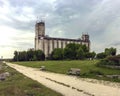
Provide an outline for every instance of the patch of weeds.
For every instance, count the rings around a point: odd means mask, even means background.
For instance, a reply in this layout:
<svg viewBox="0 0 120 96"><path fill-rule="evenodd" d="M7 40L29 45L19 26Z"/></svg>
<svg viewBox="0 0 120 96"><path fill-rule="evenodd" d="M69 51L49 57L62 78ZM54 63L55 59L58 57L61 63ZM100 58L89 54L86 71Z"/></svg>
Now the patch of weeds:
<svg viewBox="0 0 120 96"><path fill-rule="evenodd" d="M105 74L100 71L96 70L91 70L90 69L89 74L98 75L103 75Z"/></svg>

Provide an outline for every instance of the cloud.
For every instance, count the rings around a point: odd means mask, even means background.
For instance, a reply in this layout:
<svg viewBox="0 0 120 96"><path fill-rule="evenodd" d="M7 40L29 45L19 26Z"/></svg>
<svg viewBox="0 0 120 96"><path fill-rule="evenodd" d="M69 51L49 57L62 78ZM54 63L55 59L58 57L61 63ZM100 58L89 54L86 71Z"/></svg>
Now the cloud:
<svg viewBox="0 0 120 96"><path fill-rule="evenodd" d="M0 0L0 27L1 33L0 37L2 41L0 41L0 50L3 50L3 48L7 49L8 48L11 53L8 52L8 55L15 51L12 50L25 50L29 47L34 47L34 26L38 16L39 19L44 19L46 24L46 35L49 35L53 37L80 38L82 34L82 33L86 33L90 34L91 46L91 51L101 52L104 48L116 45L118 49L120 47L119 42L119 35L120 27L119 29L120 23L120 11L119 13L120 5L120 1L118 0L112 1L114 0L69 0L69 2L66 0L39 0L39 2L36 0ZM0 51L1 56L3 54L4 56L4 53ZM7 53L5 55L7 58L8 56L6 56Z"/></svg>

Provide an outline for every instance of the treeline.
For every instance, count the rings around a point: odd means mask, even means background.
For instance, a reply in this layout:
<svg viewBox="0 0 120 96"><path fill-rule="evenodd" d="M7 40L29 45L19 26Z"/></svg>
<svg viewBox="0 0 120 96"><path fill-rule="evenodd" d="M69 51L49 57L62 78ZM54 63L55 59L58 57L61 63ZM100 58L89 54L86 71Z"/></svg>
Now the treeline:
<svg viewBox="0 0 120 96"><path fill-rule="evenodd" d="M96 57L99 59L101 59L100 62L99 61L97 65L103 67L111 68L116 69L120 69L120 67L117 66L120 66L120 55L116 55L117 50L115 50L117 49L112 47L110 48L105 48L104 52L98 53Z"/></svg>
<svg viewBox="0 0 120 96"><path fill-rule="evenodd" d="M98 61L98 66L109 67L107 66L120 66L120 55L115 55L117 56L109 56L103 59L99 62ZM118 68L119 70L120 68L120 67ZM113 67L113 68L114 68L115 67ZM116 69L117 69L117 68L116 67Z"/></svg>
<svg viewBox="0 0 120 96"><path fill-rule="evenodd" d="M90 59L88 60L96 58L97 59L103 59L109 56L115 56L116 54L116 48L105 48L104 52L99 53L97 54L94 52L90 52L88 47L85 45L78 44L72 43L69 44L68 43L64 49L60 48L57 48L53 50L51 54L49 54L49 55L46 59L45 57L45 53L44 55L43 51L39 50L32 50L32 49L28 51L22 51L20 52L16 51L14 52L14 56L13 61L39 61L47 59L48 60L79 60Z"/></svg>
<svg viewBox="0 0 120 96"><path fill-rule="evenodd" d="M73 43L69 43L71 44L67 44L67 45L64 49L60 48L58 48L54 49L50 56L50 59L55 60L61 60L65 59L70 60L77 60L78 59L79 60L84 59L88 58L86 59L91 59L89 58L93 59L95 57L96 53L94 52L89 52L88 46L87 48L86 45L77 44Z"/></svg>
<svg viewBox="0 0 120 96"><path fill-rule="evenodd" d="M112 48L105 48L104 52L98 53L96 56L97 59L103 59L110 56L115 56L117 51L116 48L110 47Z"/></svg>
<svg viewBox="0 0 120 96"><path fill-rule="evenodd" d="M19 52L15 51L14 54L13 62L14 61L41 61L45 60L45 56L43 52L41 50L37 50L33 51L31 48L29 51L23 51Z"/></svg>

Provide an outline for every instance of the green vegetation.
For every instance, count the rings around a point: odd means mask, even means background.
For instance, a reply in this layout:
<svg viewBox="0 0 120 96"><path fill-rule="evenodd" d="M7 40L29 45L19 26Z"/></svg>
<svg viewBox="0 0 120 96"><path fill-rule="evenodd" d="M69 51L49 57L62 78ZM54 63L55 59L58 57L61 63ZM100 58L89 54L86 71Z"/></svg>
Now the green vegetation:
<svg viewBox="0 0 120 96"><path fill-rule="evenodd" d="M41 61L45 60L45 56L43 52L44 51L38 50L33 51L31 48L30 50L26 51L17 52L17 51L14 52L14 56L13 61L35 61L39 60L39 61L43 60Z"/></svg>
<svg viewBox="0 0 120 96"><path fill-rule="evenodd" d="M58 73L66 74L69 69L72 68L79 68L81 69L81 73L80 77L91 78L101 79L104 80L115 81L120 82L120 80L118 79L114 79L105 77L105 75L120 75L120 70L105 68L104 68L97 66L97 62L98 64L99 60L80 60L82 61L78 60L73 60L71 61L36 61L32 62L34 61L28 62L14 62L14 63L30 67L39 68L41 67L39 66L45 66L47 70L48 71ZM101 77L97 75L102 75L102 77Z"/></svg>
<svg viewBox="0 0 120 96"><path fill-rule="evenodd" d="M95 52L89 52L88 46L87 48L86 45L77 44L73 43L70 43L69 45L68 43L64 49L60 48L58 48L54 49L51 55L50 54L50 59L55 60L64 60L62 59L67 60L77 60L90 59L91 58L92 60L95 56L96 55Z"/></svg>
<svg viewBox="0 0 120 96"><path fill-rule="evenodd" d="M44 86L35 81L31 80L31 79L24 76L13 69L9 67L8 67L4 69L5 70L1 72L9 72L10 74L9 78L8 76L7 79L4 81L0 81L0 96L62 96L62 95L56 92L55 92L52 90L48 88L47 88Z"/></svg>
<svg viewBox="0 0 120 96"><path fill-rule="evenodd" d="M102 60L97 64L100 66L116 66L120 67L120 55L116 56L110 56Z"/></svg>
<svg viewBox="0 0 120 96"><path fill-rule="evenodd" d="M52 52L50 58L51 59L58 60L62 60L64 58L63 49L61 48L55 48Z"/></svg>
<svg viewBox="0 0 120 96"><path fill-rule="evenodd" d="M72 43L68 44L67 44L65 48L55 48L47 58L46 56L46 59L55 60L76 60L91 59L89 58L93 59L95 57L96 53L94 52L89 52L89 48L85 45L78 44ZM27 51L20 51L22 52L15 51L14 54L13 61L44 61L45 59L45 53L42 52L44 51L38 50L33 50L31 49Z"/></svg>
<svg viewBox="0 0 120 96"><path fill-rule="evenodd" d="M115 56L117 51L116 48L110 47L112 48L105 48L104 52L98 53L96 57L99 59L103 59L107 57L108 56Z"/></svg>

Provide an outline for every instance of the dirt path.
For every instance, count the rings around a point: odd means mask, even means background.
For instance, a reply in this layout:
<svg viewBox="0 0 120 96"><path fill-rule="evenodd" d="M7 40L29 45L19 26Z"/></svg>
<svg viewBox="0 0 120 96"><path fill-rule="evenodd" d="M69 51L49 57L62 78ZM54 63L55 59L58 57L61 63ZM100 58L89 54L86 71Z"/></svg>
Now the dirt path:
<svg viewBox="0 0 120 96"><path fill-rule="evenodd" d="M26 67L15 64L8 63L6 64L20 72L21 73L32 79L37 81L46 86L56 91L61 93L66 96L120 96L120 88L109 86L97 83L96 84L94 83L89 82L85 81L82 80L77 78L78 77L69 76L60 74L45 72L39 71L38 69L34 68Z"/></svg>

